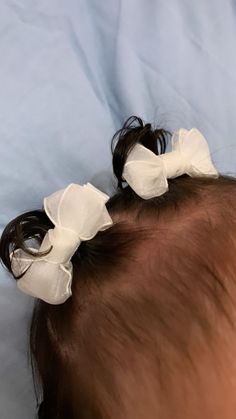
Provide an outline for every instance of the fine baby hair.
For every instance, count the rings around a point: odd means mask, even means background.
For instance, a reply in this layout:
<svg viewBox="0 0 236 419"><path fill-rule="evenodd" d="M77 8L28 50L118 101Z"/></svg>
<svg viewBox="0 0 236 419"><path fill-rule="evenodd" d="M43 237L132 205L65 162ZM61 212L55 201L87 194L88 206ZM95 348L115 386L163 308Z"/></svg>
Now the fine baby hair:
<svg viewBox="0 0 236 419"><path fill-rule="evenodd" d="M91 184L81 185L73 183L45 198L43 208L27 212L10 221L3 231L0 242L0 256L3 264L16 280L19 289L36 298L30 329L30 354L38 406L38 419L117 419L218 418L231 419L235 410L233 384L236 373L232 361L236 354L232 343L234 338L236 250L236 181L233 177L220 175L213 165L206 140L197 129L188 130L180 129L172 135L167 131L144 123L140 118L130 117L112 139L113 169L118 182L117 191L111 198ZM166 153L167 140L171 138L172 152ZM209 397L209 387L214 395ZM224 411L224 404L231 407Z"/></svg>

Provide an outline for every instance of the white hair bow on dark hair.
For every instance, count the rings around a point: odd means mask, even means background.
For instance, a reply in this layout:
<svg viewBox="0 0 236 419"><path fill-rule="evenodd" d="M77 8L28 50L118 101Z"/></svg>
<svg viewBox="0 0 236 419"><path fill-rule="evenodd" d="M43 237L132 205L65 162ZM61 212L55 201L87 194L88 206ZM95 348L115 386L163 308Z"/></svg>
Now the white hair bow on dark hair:
<svg viewBox="0 0 236 419"><path fill-rule="evenodd" d="M41 299L51 304L60 304L66 301L71 295L71 287L73 266L70 260L82 241L91 239L100 231L109 228L113 223L105 204L110 197L88 183L82 186L72 183L65 188L56 192L49 196L44 198L44 208L46 213L55 226L53 229L49 229L44 238L38 251L42 252L47 250L52 246L52 250L45 256L34 257L28 254L21 249L18 249L10 254L11 262L13 273L17 276L26 271L23 277L17 280L17 285L20 290L30 295ZM29 249L35 252L35 249L31 248Z"/></svg>
<svg viewBox="0 0 236 419"><path fill-rule="evenodd" d="M82 186L72 183L64 189L58 191L44 199L44 208L47 215L55 226L47 232L38 251L42 252L47 250L52 246L51 250L47 255L38 257L29 255L22 249L18 249L10 254L12 269L15 276L24 275L16 281L18 286L25 293L43 300L51 304L60 304L66 301L71 295L71 287L73 268L71 258L82 241L92 239L97 233L110 227L113 223L105 204L110 197L88 183ZM129 154L125 164L122 176L136 193L145 200L164 194L168 189L168 179L178 177L185 173L192 177L201 176L219 177L218 173L211 160L208 145L204 137L196 128L189 130L181 129L172 135L172 151L158 156L140 144L136 144Z"/></svg>
<svg viewBox="0 0 236 419"><path fill-rule="evenodd" d="M217 178L219 175L212 162L210 156L209 147L203 135L195 128L190 130L182 129L175 132L172 137L172 151L168 153L157 155L140 144L136 144L129 154L125 164L122 176L134 191L143 199L149 199L164 194L168 189L168 183L167 179L174 178L186 174L192 177L203 176L208 176Z"/></svg>

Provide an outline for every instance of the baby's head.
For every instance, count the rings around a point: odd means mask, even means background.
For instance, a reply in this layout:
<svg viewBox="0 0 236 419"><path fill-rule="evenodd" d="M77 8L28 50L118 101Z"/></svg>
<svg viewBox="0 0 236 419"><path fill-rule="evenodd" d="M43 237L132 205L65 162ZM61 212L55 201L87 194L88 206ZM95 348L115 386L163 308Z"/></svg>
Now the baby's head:
<svg viewBox="0 0 236 419"><path fill-rule="evenodd" d="M135 144L140 143L156 154L165 152L168 131L153 130L149 124L144 126L141 120L132 118L114 138L113 157L114 172L118 179L118 191L105 205L114 224L105 230L99 232L91 239L82 242L71 259L73 266L72 295L64 304L52 305L40 300L36 300L30 331L30 344L35 382L42 401L38 418L62 419L66 418L95 419L234 419L236 410L236 332L235 327L236 277L236 180L228 176L211 177L207 176L190 177L186 174L168 180L168 191L158 196L143 199L129 185L125 185L122 176L127 158ZM26 250L26 240L34 238L40 243L53 224L43 210L37 210L22 215L10 222L3 232L0 244L0 257L11 273L10 250L20 248ZM145 178L146 173L140 172L140 179Z"/></svg>

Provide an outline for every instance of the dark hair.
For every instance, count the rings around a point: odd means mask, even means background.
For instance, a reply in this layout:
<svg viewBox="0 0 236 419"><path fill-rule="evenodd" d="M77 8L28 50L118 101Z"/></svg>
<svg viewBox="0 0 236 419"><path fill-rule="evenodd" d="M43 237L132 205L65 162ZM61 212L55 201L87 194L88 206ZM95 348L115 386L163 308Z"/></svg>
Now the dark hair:
<svg viewBox="0 0 236 419"><path fill-rule="evenodd" d="M116 412L126 412L126 401L135 386L142 386L142 395L147 389L142 370L144 362L146 372L157 391L157 397L168 388L175 358L184 359L186 372L189 365L195 368L194 352L201 338L209 346L219 337L214 327L212 313L231 324L232 296L229 291L229 286L233 281L235 241L236 180L228 176L221 176L217 179L204 177L192 178L185 175L168 181L169 189L164 195L147 200L141 199L122 179L123 168L128 154L134 145L139 142L157 154L165 152L169 131L162 129L152 129L150 124L144 124L140 118L131 117L115 135L112 142L113 165L118 184L117 193L105 204L114 222L112 227L99 233L92 239L82 243L72 258L73 270L72 297L63 304L55 306L36 299L30 330L30 352L38 406L38 419L63 419L67 418L95 419L116 418ZM5 227L0 240L0 256L3 263L12 274L9 253L19 248L27 250L26 241L34 238L39 244L52 224L43 210L34 210L18 216ZM126 380L131 383L127 391ZM136 417L134 413L127 417Z"/></svg>
<svg viewBox="0 0 236 419"><path fill-rule="evenodd" d="M118 181L118 188L123 188L122 172L129 153L135 145L135 144L139 143L149 149L156 154L164 154L166 150L167 141L170 134L170 132L164 129L158 128L153 130L150 123L144 124L141 118L130 116L124 124L122 128L116 132L112 139L111 147L113 155L113 170L116 177ZM158 148L160 148L160 153Z"/></svg>

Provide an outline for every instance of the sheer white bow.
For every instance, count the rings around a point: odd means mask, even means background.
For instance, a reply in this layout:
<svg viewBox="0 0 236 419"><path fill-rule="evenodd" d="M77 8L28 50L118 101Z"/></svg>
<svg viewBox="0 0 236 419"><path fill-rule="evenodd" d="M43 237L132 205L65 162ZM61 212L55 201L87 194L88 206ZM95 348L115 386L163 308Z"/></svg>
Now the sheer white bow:
<svg viewBox="0 0 236 419"><path fill-rule="evenodd" d="M27 254L22 249L18 249L10 255L13 273L17 276L28 269L24 276L17 281L18 288L27 294L41 299L51 304L60 304L66 301L71 295L71 286L73 270L72 264L70 260L82 241L92 239L97 233L110 227L113 223L105 204L110 197L88 183L82 186L72 183L65 188L56 192L49 196L44 198L44 209L48 216L55 226L53 229L49 229L44 238L38 250L30 248L30 250L43 252L53 246L49 254L38 258Z"/></svg>
<svg viewBox="0 0 236 419"><path fill-rule="evenodd" d="M186 174L192 177L203 176L208 176L217 178L219 175L211 160L209 148L206 140L202 134L195 128L190 130L180 129L174 133L171 140L172 146L172 151L158 156L154 153L140 144L136 144L129 154L123 170L122 176L136 193L143 199L148 199L164 194L168 189L168 178L174 178Z"/></svg>

